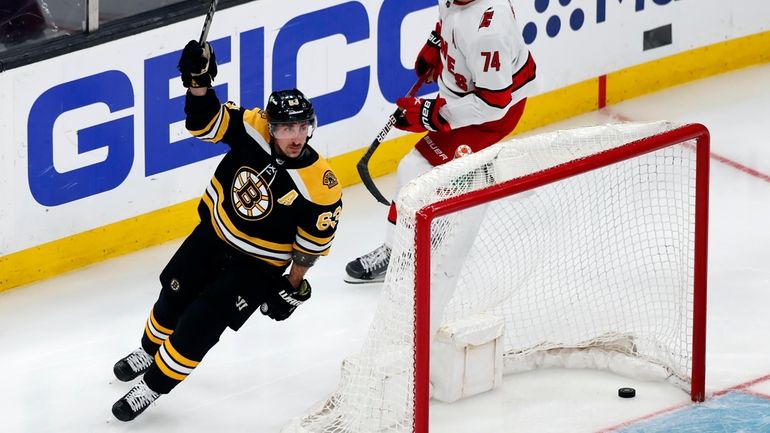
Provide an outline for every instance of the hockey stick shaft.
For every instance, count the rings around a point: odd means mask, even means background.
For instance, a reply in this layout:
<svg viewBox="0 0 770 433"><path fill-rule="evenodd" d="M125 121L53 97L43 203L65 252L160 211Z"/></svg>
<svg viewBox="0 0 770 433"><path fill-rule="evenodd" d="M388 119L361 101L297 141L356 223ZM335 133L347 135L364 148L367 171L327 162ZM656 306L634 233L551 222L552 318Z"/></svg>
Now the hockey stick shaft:
<svg viewBox="0 0 770 433"><path fill-rule="evenodd" d="M218 0L211 0L210 4L199 39L199 45L203 46L207 39L208 34L210 29L214 14L215 13Z"/></svg>
<svg viewBox="0 0 770 433"><path fill-rule="evenodd" d="M385 205L390 205L390 201L386 199L378 189L371 176L369 170L369 162L374 153L383 141L396 122L396 118L402 114L402 108L397 108L389 117L387 123L377 135L357 164L357 170L365 186L372 196L379 202ZM426 77L422 76L415 83L407 94L408 97L414 97L419 89L425 81Z"/></svg>

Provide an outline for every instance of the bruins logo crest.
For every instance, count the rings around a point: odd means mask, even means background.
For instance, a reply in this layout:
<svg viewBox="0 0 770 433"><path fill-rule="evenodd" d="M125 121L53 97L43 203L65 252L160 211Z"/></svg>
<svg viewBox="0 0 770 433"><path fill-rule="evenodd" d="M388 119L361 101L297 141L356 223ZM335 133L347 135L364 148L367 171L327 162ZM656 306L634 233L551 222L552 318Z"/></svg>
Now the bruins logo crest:
<svg viewBox="0 0 770 433"><path fill-rule="evenodd" d="M273 199L271 191L264 180L258 173L247 167L242 167L240 171L235 176L232 187L232 201L235 209L242 218L249 220L259 220L269 215L273 207Z"/></svg>
<svg viewBox="0 0 770 433"><path fill-rule="evenodd" d="M331 189L338 185L338 181L334 173L330 170L326 170L323 175L323 184L327 186L330 190Z"/></svg>

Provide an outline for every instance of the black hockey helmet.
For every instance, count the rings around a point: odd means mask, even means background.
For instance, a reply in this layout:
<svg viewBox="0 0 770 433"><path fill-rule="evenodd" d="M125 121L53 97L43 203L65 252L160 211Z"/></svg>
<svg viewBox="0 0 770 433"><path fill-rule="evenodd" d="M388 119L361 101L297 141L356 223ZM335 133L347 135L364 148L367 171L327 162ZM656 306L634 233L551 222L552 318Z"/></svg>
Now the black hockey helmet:
<svg viewBox="0 0 770 433"><path fill-rule="evenodd" d="M306 98L302 92L296 89L275 91L270 94L266 108L268 119L270 123L290 123L308 121L314 121L315 115L311 102Z"/></svg>
<svg viewBox="0 0 770 433"><path fill-rule="evenodd" d="M270 94L265 110L267 114L271 136L274 136L274 125L279 124L308 122L308 138L311 138L317 124L315 113L311 102L306 98L302 92L297 89L290 89L286 90L275 91Z"/></svg>

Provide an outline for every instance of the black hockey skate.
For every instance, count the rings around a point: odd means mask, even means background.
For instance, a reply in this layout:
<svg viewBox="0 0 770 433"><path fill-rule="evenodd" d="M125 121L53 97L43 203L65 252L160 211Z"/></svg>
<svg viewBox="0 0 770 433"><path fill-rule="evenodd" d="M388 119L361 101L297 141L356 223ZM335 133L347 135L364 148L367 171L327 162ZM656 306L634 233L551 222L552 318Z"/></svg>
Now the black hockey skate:
<svg viewBox="0 0 770 433"><path fill-rule="evenodd" d="M161 395L153 391L142 380L132 388L129 392L112 405L112 413L118 419L125 422L133 420L145 410Z"/></svg>
<svg viewBox="0 0 770 433"><path fill-rule="evenodd" d="M121 381L126 382L131 381L145 372L153 362L153 357L150 355L140 347L125 357L121 359L114 365L113 370L115 377Z"/></svg>
<svg viewBox="0 0 770 433"><path fill-rule="evenodd" d="M345 281L352 284L369 283L375 283L384 281L390 258L391 248L384 244L371 252L348 263L346 267L346 274Z"/></svg>

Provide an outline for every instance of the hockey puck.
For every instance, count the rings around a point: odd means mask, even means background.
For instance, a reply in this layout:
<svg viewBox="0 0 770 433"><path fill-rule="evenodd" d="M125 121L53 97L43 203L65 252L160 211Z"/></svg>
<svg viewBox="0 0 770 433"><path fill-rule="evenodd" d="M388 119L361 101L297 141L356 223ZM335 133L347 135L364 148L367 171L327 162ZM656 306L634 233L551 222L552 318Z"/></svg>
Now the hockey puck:
<svg viewBox="0 0 770 433"><path fill-rule="evenodd" d="M618 388L618 396L622 398L631 398L635 397L637 391L633 388L628 387Z"/></svg>

